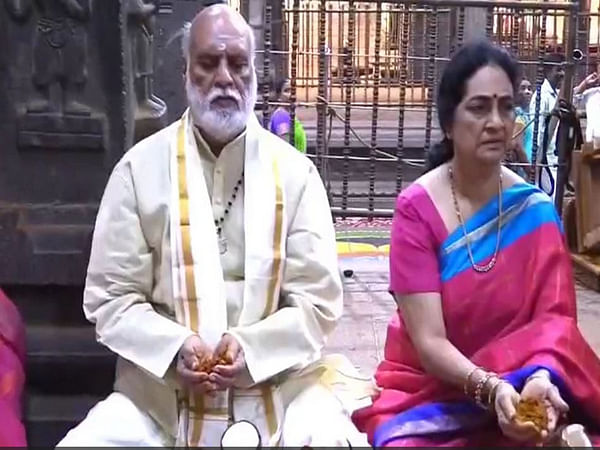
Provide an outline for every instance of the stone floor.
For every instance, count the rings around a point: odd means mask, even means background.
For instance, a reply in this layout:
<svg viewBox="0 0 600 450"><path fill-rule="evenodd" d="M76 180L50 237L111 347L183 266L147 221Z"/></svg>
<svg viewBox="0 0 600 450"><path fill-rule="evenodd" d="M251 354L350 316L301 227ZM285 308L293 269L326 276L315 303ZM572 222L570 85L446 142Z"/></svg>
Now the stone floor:
<svg viewBox="0 0 600 450"><path fill-rule="evenodd" d="M340 259L341 269L352 269L354 273L353 277L344 279L344 315L329 341L327 351L331 353L342 353L351 359L354 364L358 366L364 375L372 375L383 353L387 324L395 309L394 301L387 291L388 283L388 261L385 256ZM584 336L600 356L600 293L589 290L578 284L577 289L577 297L580 327Z"/></svg>

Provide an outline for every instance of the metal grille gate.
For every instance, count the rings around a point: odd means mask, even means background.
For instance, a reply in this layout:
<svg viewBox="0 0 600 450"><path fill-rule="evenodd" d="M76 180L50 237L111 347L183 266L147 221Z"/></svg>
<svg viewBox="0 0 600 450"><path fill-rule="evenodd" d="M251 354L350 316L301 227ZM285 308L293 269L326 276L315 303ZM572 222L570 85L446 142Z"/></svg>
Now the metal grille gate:
<svg viewBox="0 0 600 450"><path fill-rule="evenodd" d="M333 211L336 216L388 217L392 215L394 200L398 192L420 174L425 153L440 136L436 119L434 99L439 77L452 54L468 38L475 13L487 37L509 49L520 61L525 75L539 88L543 81L542 61L548 52L559 52L566 56L566 75L563 89L567 92L595 66L600 44L598 2L536 1L448 0L368 2L312 0L264 1L262 47L259 51L259 76L262 82L259 100L263 123L267 124L275 104L269 90L269 81L275 76L289 77L291 88L290 110L292 117L300 119L307 130L309 154L319 169L328 189ZM582 50L583 59L576 67L572 52L575 47ZM537 127L534 127L533 160L537 151ZM242 11L248 7L243 0L236 2Z"/></svg>

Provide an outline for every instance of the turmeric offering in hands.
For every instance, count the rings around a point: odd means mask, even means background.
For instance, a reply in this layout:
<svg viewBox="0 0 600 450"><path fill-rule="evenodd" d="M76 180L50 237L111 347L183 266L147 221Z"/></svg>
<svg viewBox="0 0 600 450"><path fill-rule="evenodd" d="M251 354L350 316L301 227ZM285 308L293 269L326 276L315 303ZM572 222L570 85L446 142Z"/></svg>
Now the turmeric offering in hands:
<svg viewBox="0 0 600 450"><path fill-rule="evenodd" d="M229 355L225 352L223 353L217 357L215 365L229 365L233 364L233 361Z"/></svg>
<svg viewBox="0 0 600 450"><path fill-rule="evenodd" d="M521 423L532 422L539 433L548 428L548 420L547 409L542 401L535 399L522 399L517 406L516 420Z"/></svg>
<svg viewBox="0 0 600 450"><path fill-rule="evenodd" d="M198 372L211 373L216 365L231 365L233 362L228 354L224 352L220 355L216 357L210 356L206 356L200 359L200 363L196 371Z"/></svg>

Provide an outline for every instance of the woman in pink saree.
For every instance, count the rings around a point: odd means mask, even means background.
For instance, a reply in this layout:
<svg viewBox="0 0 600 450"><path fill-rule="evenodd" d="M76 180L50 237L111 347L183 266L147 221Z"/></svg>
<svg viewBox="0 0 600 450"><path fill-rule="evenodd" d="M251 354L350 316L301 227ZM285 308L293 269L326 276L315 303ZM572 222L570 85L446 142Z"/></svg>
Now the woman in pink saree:
<svg viewBox="0 0 600 450"><path fill-rule="evenodd" d="M438 93L438 116L445 140L430 154L429 171L398 196L392 233L390 260L390 288L398 305L398 313L389 324L384 357L375 375L380 391L370 407L357 411L353 417L360 430L368 433L370 443L376 446L511 446L547 443L560 423L582 423L597 446L600 421L600 362L577 328L575 294L570 258L563 239L561 222L549 197L501 165L514 128L514 97L518 74L516 62L503 50L485 41L466 45L456 54L443 74ZM549 423L545 430L539 430L530 422L516 421L516 409L521 399L537 399L546 407Z"/></svg>
<svg viewBox="0 0 600 450"><path fill-rule="evenodd" d="M0 289L0 447L26 447L25 429L21 421L21 398L25 379L24 370L25 347L24 328L18 311L14 305L5 295Z"/></svg>

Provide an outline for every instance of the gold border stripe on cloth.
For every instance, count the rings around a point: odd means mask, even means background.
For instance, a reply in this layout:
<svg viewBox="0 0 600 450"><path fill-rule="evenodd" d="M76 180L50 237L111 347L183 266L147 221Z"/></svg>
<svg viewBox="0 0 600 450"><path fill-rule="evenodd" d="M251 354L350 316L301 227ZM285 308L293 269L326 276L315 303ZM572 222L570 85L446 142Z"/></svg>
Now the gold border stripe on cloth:
<svg viewBox="0 0 600 450"><path fill-rule="evenodd" d="M278 284L281 264L281 244L282 236L283 214L283 198L280 175L277 159L273 157L273 175L275 183L275 220L274 224L272 270L268 288L266 305L263 314L263 319L272 313L272 307L278 303L275 298L276 294L276 288Z"/></svg>
<svg viewBox="0 0 600 450"><path fill-rule="evenodd" d="M279 278L281 265L281 248L283 217L283 197L279 167L277 159L273 155L273 162L272 166L275 185L275 215L273 241L273 252L271 276L269 283L267 295L267 300L263 316L264 318L271 314L273 306L277 304L276 294L276 288L279 282ZM261 386L261 392L265 410L265 414L270 435L271 436L275 435L278 427L272 389L269 385Z"/></svg>
<svg viewBox="0 0 600 450"><path fill-rule="evenodd" d="M189 216L189 200L187 180L185 147L186 141L186 136L185 129L187 125L187 114L182 120L178 129L177 144L177 158L178 170L180 223L182 248L184 263L186 290L186 299L189 309L190 329L197 334L199 329L198 316L198 308L195 283L193 258L191 248L191 232ZM203 410L204 404L202 396L198 395L194 395L188 410L188 421L191 415L192 421L192 431L191 442L193 446L197 445L200 441L203 423ZM189 434L185 439L189 441Z"/></svg>

